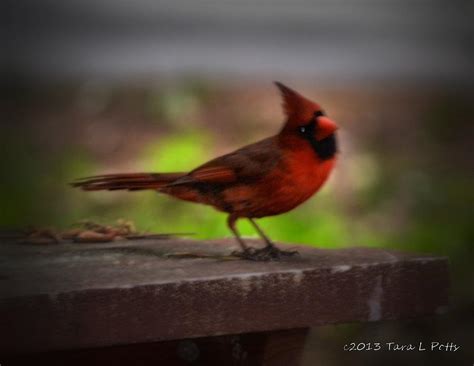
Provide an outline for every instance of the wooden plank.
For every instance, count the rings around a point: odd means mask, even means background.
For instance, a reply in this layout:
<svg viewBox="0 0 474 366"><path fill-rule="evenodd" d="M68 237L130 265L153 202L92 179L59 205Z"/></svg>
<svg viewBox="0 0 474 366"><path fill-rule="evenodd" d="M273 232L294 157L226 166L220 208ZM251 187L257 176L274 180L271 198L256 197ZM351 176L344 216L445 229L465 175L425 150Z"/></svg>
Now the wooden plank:
<svg viewBox="0 0 474 366"><path fill-rule="evenodd" d="M0 244L0 351L15 352L89 348L214 336L299 328L346 322L409 318L435 314L444 311L448 303L449 276L446 258L366 248L353 248L334 250L299 248L301 255L276 262L227 261L220 259L185 259L167 258L164 254L172 252L198 252L219 255L227 254L236 248L233 240L198 242L190 240L152 240L120 242L105 244L64 244L47 246L11 244Z"/></svg>

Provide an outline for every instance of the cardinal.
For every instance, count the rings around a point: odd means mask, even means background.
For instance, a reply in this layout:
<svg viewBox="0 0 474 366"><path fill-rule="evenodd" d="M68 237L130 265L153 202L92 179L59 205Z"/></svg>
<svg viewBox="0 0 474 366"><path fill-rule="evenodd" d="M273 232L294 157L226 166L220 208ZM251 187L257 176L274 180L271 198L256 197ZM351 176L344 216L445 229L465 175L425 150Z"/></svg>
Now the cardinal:
<svg viewBox="0 0 474 366"><path fill-rule="evenodd" d="M327 117L319 105L279 82L274 82L281 94L286 119L282 128L277 134L209 161L188 172L154 173L125 173L102 175L78 179L71 184L86 191L111 190L126 190L130 191L153 190L183 200L212 206L218 210L228 214L227 224L240 246L241 251L232 253L244 259L257 260L278 260L285 256L296 255L296 251L284 251L277 248L256 222L255 219L282 214L293 209L307 200L319 190L328 178L335 165L337 154L336 123ZM266 245L259 250L247 245L238 232L236 225L237 219L248 219Z"/></svg>

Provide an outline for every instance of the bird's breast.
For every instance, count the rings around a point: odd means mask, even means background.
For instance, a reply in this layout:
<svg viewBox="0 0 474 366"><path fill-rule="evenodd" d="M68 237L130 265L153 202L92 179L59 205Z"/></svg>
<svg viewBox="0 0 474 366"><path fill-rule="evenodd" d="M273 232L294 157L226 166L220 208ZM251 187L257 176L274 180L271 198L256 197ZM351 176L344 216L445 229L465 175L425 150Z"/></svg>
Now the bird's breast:
<svg viewBox="0 0 474 366"><path fill-rule="evenodd" d="M295 154L295 156L291 156L288 160L282 162L285 166L285 168L288 173L281 176L281 177L284 182L283 187L290 185L292 193L300 192L304 195L308 195L310 196L316 192L328 178L335 164L335 158L322 160L314 156L314 154Z"/></svg>
<svg viewBox="0 0 474 366"><path fill-rule="evenodd" d="M335 163L335 159L320 160L312 155L296 156L288 155L286 159L282 160L277 167L257 183L251 186L241 185L234 187L225 193L228 202L232 201L233 211L239 212L241 216L252 217L262 217L276 215L289 211L304 202L319 190L329 176Z"/></svg>
<svg viewBox="0 0 474 366"><path fill-rule="evenodd" d="M335 164L335 158L324 160L320 160L311 156L303 156L286 162L286 168L287 174L279 174L280 183L275 184L275 196L282 208L284 207L287 211L292 209L305 201L315 194L322 186L328 178Z"/></svg>

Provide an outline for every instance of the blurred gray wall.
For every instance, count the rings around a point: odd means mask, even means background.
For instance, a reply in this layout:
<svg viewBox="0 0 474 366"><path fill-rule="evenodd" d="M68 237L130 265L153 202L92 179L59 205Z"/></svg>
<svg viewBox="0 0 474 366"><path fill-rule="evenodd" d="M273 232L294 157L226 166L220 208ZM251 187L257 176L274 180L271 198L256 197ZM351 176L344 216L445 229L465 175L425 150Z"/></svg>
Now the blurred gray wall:
<svg viewBox="0 0 474 366"><path fill-rule="evenodd" d="M120 79L157 75L201 74L211 76L239 77L246 76L277 77L283 73L325 80L388 80L472 83L474 3L470 1L375 0L369 1L315 0L192 1L114 0L89 0L75 1L53 0L9 1L4 16L2 36L5 51L2 57L2 70L7 73L26 74L31 77L50 78L71 78L96 77Z"/></svg>

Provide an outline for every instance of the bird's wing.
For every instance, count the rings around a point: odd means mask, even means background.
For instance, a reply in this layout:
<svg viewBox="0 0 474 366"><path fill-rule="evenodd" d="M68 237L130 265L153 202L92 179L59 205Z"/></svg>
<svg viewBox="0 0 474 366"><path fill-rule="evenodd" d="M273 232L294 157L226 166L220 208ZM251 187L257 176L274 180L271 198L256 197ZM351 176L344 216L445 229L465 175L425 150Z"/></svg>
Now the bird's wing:
<svg viewBox="0 0 474 366"><path fill-rule="evenodd" d="M180 185L194 183L206 183L225 184L258 180L258 179L266 174L279 160L279 154L276 143L275 138L269 138L250 145L248 145L235 151L212 160L200 166L171 184L173 185Z"/></svg>

